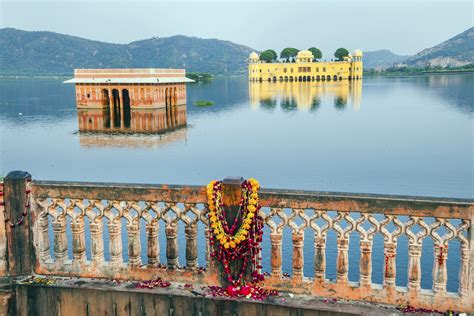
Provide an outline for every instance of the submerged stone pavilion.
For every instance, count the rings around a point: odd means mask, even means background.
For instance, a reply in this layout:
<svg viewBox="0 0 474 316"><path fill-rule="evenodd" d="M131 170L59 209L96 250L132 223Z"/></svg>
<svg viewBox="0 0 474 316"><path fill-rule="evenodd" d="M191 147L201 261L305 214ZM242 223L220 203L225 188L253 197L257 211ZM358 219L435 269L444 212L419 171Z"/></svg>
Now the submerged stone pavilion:
<svg viewBox="0 0 474 316"><path fill-rule="evenodd" d="M119 131L132 132L159 133L179 127L186 126L186 83L194 81L185 77L185 69L168 69L147 68L143 69L75 69L74 78L63 82L75 84L76 92L76 103L78 111L79 130L83 132L115 132Z"/></svg>
<svg viewBox="0 0 474 316"><path fill-rule="evenodd" d="M66 81L63 83L73 83L76 87L76 103L78 108L102 108L109 107L111 110L115 108L119 110L130 108L135 109L147 108L145 109L166 108L176 105L186 104L186 83L194 81L185 77L185 69L170 69L144 68L142 69L75 69L74 74L74 78Z"/></svg>

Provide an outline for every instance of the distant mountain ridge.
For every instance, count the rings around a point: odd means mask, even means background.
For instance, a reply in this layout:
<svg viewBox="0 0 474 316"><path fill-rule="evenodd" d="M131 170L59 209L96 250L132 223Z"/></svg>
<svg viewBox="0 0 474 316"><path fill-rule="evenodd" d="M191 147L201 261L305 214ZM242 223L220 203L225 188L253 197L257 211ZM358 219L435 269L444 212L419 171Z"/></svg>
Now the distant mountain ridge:
<svg viewBox="0 0 474 316"><path fill-rule="evenodd" d="M420 67L429 66L433 67L435 66L448 67L463 66L467 64L474 63L474 27L472 27L467 30L435 46L423 50L414 56L406 60L405 63L410 66L416 66Z"/></svg>
<svg viewBox="0 0 474 316"><path fill-rule="evenodd" d="M399 55L395 54L389 50L385 49L380 50L364 52L363 63L365 69L384 69L392 67L396 64L400 63L411 57L410 55Z"/></svg>
<svg viewBox="0 0 474 316"><path fill-rule="evenodd" d="M163 68L185 68L187 72L202 72L225 75L246 74L248 55L254 50L247 46L216 39L205 39L180 35L168 37L155 37L126 44L114 44L51 32L41 31L25 31L12 28L2 28L0 32L0 75L71 75L74 68L125 68L129 67L144 68L150 67ZM459 66L474 63L474 26L450 39L433 47L425 49L413 56L397 55L386 49L364 52L364 68L379 70L399 66L430 67L439 66Z"/></svg>
<svg viewBox="0 0 474 316"><path fill-rule="evenodd" d="M240 74L247 72L247 57L253 49L249 47L217 39L204 39L179 35L162 38L158 37L132 42L128 44L116 44L97 41L51 32L41 31L30 32L11 28L0 29L0 74L7 75L71 75L74 68L122 68L127 67L145 68L149 67L162 68L185 68L189 72L206 72L214 74Z"/></svg>

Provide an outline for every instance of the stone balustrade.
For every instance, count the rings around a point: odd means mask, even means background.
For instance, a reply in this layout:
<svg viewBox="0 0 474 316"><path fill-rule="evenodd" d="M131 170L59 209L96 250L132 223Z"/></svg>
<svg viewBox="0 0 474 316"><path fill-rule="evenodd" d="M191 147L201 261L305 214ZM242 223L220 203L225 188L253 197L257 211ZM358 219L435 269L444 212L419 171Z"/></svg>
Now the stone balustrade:
<svg viewBox="0 0 474 316"><path fill-rule="evenodd" d="M405 305L438 310L474 311L473 278L474 247L472 228L474 205L473 200L281 190L262 189L260 193L261 212L266 228L269 248L265 253L270 254L266 286L277 290L314 296L398 305ZM138 280L145 280L161 277L170 281L212 285L220 284L221 280L218 263L211 260L205 186L188 186L31 181L31 209L26 223L29 227L33 262L32 272L41 275ZM459 283L457 292L447 292L448 252L450 241L458 241ZM422 242L429 237L433 242L432 289L421 289L421 257L426 248ZM397 286L397 244L402 236L408 240L407 287ZM327 278L328 235L331 231L336 235L336 276L334 280ZM308 234L312 235L314 254L311 277L305 276L305 245ZM285 238L291 238L292 274L283 273L283 245ZM372 283L372 264L374 255L383 257L383 283ZM359 259L355 261L349 254L352 233L358 236ZM374 237L378 234L383 237L383 253L373 253ZM350 265L359 265L359 281L349 281L348 274ZM160 248L159 234L163 231L165 236L164 249ZM184 226L184 237L179 234L179 225ZM200 233L206 245L198 245ZM283 234L284 230L291 231L291 236ZM199 267L199 262L206 266Z"/></svg>

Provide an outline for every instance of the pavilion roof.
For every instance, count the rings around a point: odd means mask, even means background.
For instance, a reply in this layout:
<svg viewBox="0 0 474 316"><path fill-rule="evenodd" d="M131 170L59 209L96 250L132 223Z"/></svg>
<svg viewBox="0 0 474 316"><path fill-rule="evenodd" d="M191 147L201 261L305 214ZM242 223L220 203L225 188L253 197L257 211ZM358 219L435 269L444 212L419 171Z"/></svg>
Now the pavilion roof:
<svg viewBox="0 0 474 316"><path fill-rule="evenodd" d="M173 83L183 83L194 82L194 80L188 78L183 76L179 77L148 77L144 78L140 77L133 78L112 78L114 77L108 78L104 77L96 78L73 78L65 81L62 83L82 83L95 84L93 83L102 84L150 84Z"/></svg>

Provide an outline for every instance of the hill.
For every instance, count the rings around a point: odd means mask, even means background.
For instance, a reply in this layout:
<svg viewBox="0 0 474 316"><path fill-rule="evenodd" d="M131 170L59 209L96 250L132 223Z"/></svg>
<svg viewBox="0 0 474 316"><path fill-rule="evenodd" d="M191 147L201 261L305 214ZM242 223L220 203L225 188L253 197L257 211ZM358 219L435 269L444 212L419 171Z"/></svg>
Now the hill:
<svg viewBox="0 0 474 316"><path fill-rule="evenodd" d="M178 35L170 37L157 37L125 44L116 44L90 40L52 32L33 32L4 27L0 32L0 75L71 75L74 68L120 68L131 67L144 68L148 67L165 68L185 68L189 72L206 72L214 74L237 74L246 73L247 69L246 60L252 49L246 46L216 39L205 39Z"/></svg>
<svg viewBox="0 0 474 316"><path fill-rule="evenodd" d="M377 69L377 70L389 68L394 66L394 64L398 64L411 57L412 56L406 55L399 55L392 53L390 50L384 49L382 50L370 51L364 52L364 56L363 60L364 64L364 69Z"/></svg>
<svg viewBox="0 0 474 316"><path fill-rule="evenodd" d="M414 56L406 60L404 63L409 66L422 67L428 66L433 67L439 66L444 67L454 67L466 65L474 62L474 27L471 28L456 36L435 46L423 50Z"/></svg>

